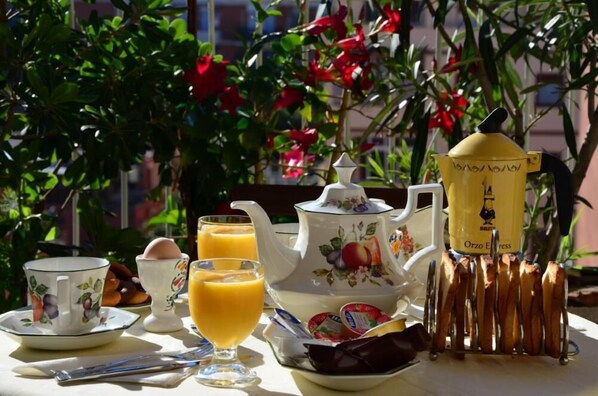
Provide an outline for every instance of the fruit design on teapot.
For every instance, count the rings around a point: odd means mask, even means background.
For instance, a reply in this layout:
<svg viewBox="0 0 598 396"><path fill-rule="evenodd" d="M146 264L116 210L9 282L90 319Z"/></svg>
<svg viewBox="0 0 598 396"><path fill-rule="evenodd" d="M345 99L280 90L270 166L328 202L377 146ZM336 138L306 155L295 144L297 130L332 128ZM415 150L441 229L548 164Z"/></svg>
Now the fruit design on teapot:
<svg viewBox="0 0 598 396"><path fill-rule="evenodd" d="M384 283L390 285L395 285L390 276L392 272L388 264L383 263L380 242L375 235L378 222L373 222L366 225L362 220L356 224L352 224L349 230L344 229L343 225L339 225L337 235L332 237L329 244L320 245L319 250L327 264L324 268L317 268L312 272L318 277L324 277L329 285L333 285L335 281L345 282L351 287L364 282L380 286Z"/></svg>
<svg viewBox="0 0 598 396"><path fill-rule="evenodd" d="M411 256L422 248L421 244L416 242L409 232L406 225L400 227L394 232L390 236L389 241L392 252L396 259L401 260L401 259L408 260Z"/></svg>

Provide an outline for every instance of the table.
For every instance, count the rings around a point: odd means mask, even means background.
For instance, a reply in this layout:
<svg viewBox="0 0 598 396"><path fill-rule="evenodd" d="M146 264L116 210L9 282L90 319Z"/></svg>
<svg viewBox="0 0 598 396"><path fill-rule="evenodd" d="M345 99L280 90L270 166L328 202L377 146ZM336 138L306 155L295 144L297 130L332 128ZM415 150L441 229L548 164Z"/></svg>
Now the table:
<svg viewBox="0 0 598 396"><path fill-rule="evenodd" d="M441 354L437 361L430 361L427 353L419 353L420 364L379 386L367 391L368 395L404 394L409 395L511 395L538 394L598 395L598 325L570 313L571 339L580 347L580 355L571 358L568 365L562 367L556 359L546 357L467 355L465 361L458 361L448 354ZM94 382L60 387L53 379L28 378L16 376L10 369L16 365L42 360L98 354L115 354L142 351L170 350L191 347L197 342L197 336L186 328L175 333L159 334L145 332L140 320L116 341L107 345L86 350L70 351L41 351L25 348L11 340L4 333L0 334L0 395L18 396L23 395L91 395L112 396L141 394L166 396L171 394L188 395L324 395L348 394L327 389L310 382L294 371L279 365L261 334L267 323L267 315L271 313L266 311L253 335L240 347L240 354L250 354L255 357L245 363L256 370L261 382L254 386L239 390L211 388L200 385L191 376L174 388L166 388L120 383ZM186 304L178 303L176 309L187 325L191 324ZM148 308L142 315L150 313Z"/></svg>

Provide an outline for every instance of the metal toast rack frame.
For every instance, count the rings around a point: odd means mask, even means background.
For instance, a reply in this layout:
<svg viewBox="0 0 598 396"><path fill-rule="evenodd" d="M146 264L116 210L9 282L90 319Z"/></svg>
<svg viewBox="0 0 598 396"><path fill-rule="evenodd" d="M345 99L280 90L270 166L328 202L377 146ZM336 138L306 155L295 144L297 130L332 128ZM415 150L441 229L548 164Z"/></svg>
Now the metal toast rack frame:
<svg viewBox="0 0 598 396"><path fill-rule="evenodd" d="M455 306L452 312L448 335L450 339L450 343L445 350L453 352L454 356L469 354L514 355L529 355L523 351L523 337L519 337L518 343L515 350L511 353L500 351L501 337L498 318L498 298L495 299L493 346L492 352L482 352L478 343L478 320L476 310L471 308L476 306L476 288L471 286L465 302L465 310L467 314L467 320L470 325L465 327L473 329L470 333L466 331L465 340L465 349L457 349L456 334L456 323ZM438 285L437 266L433 259L429 265L426 289L426 298L424 312L423 325L428 331L432 338L430 353L430 360L435 361L438 357L437 342L436 315ZM566 365L569 361L569 357L579 354L579 348L575 343L569 340L568 317L567 306L568 284L567 278L565 275L563 305L561 309L561 345L559 359L560 365ZM490 254L494 262L498 263L499 255L498 250L499 230L494 230L492 234ZM521 297L520 295L517 302L517 313L519 320L519 333L523 335ZM471 282L475 285L476 267L476 261L471 259L469 268ZM547 356L544 349L544 331L541 344L542 346L541 353L533 356ZM544 318L542 317L542 329L544 329Z"/></svg>

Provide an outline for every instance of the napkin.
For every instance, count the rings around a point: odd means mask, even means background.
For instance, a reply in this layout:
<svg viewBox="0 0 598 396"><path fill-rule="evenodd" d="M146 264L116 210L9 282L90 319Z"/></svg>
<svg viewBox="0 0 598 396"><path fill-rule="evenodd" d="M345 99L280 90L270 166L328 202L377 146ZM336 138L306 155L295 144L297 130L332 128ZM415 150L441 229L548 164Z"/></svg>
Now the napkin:
<svg viewBox="0 0 598 396"><path fill-rule="evenodd" d="M110 362L134 356L135 354L119 355L89 356L40 361L13 367L12 371L20 375L30 377L53 377L52 370L71 370ZM191 375L197 367L186 367L184 368L161 372L135 374L104 378L97 380L112 382L124 382L141 384L164 387L174 387ZM165 352L155 352L156 357Z"/></svg>

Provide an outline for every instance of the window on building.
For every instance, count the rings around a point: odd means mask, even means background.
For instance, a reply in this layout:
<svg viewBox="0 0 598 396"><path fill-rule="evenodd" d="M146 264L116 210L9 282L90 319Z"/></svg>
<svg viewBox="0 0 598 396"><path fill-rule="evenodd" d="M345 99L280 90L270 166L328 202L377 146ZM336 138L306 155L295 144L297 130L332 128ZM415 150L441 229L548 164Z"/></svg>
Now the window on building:
<svg viewBox="0 0 598 396"><path fill-rule="evenodd" d="M555 106L559 104L561 100L562 77L558 74L540 74L537 78L537 84L544 84L537 90L536 99L536 106L543 107Z"/></svg>

